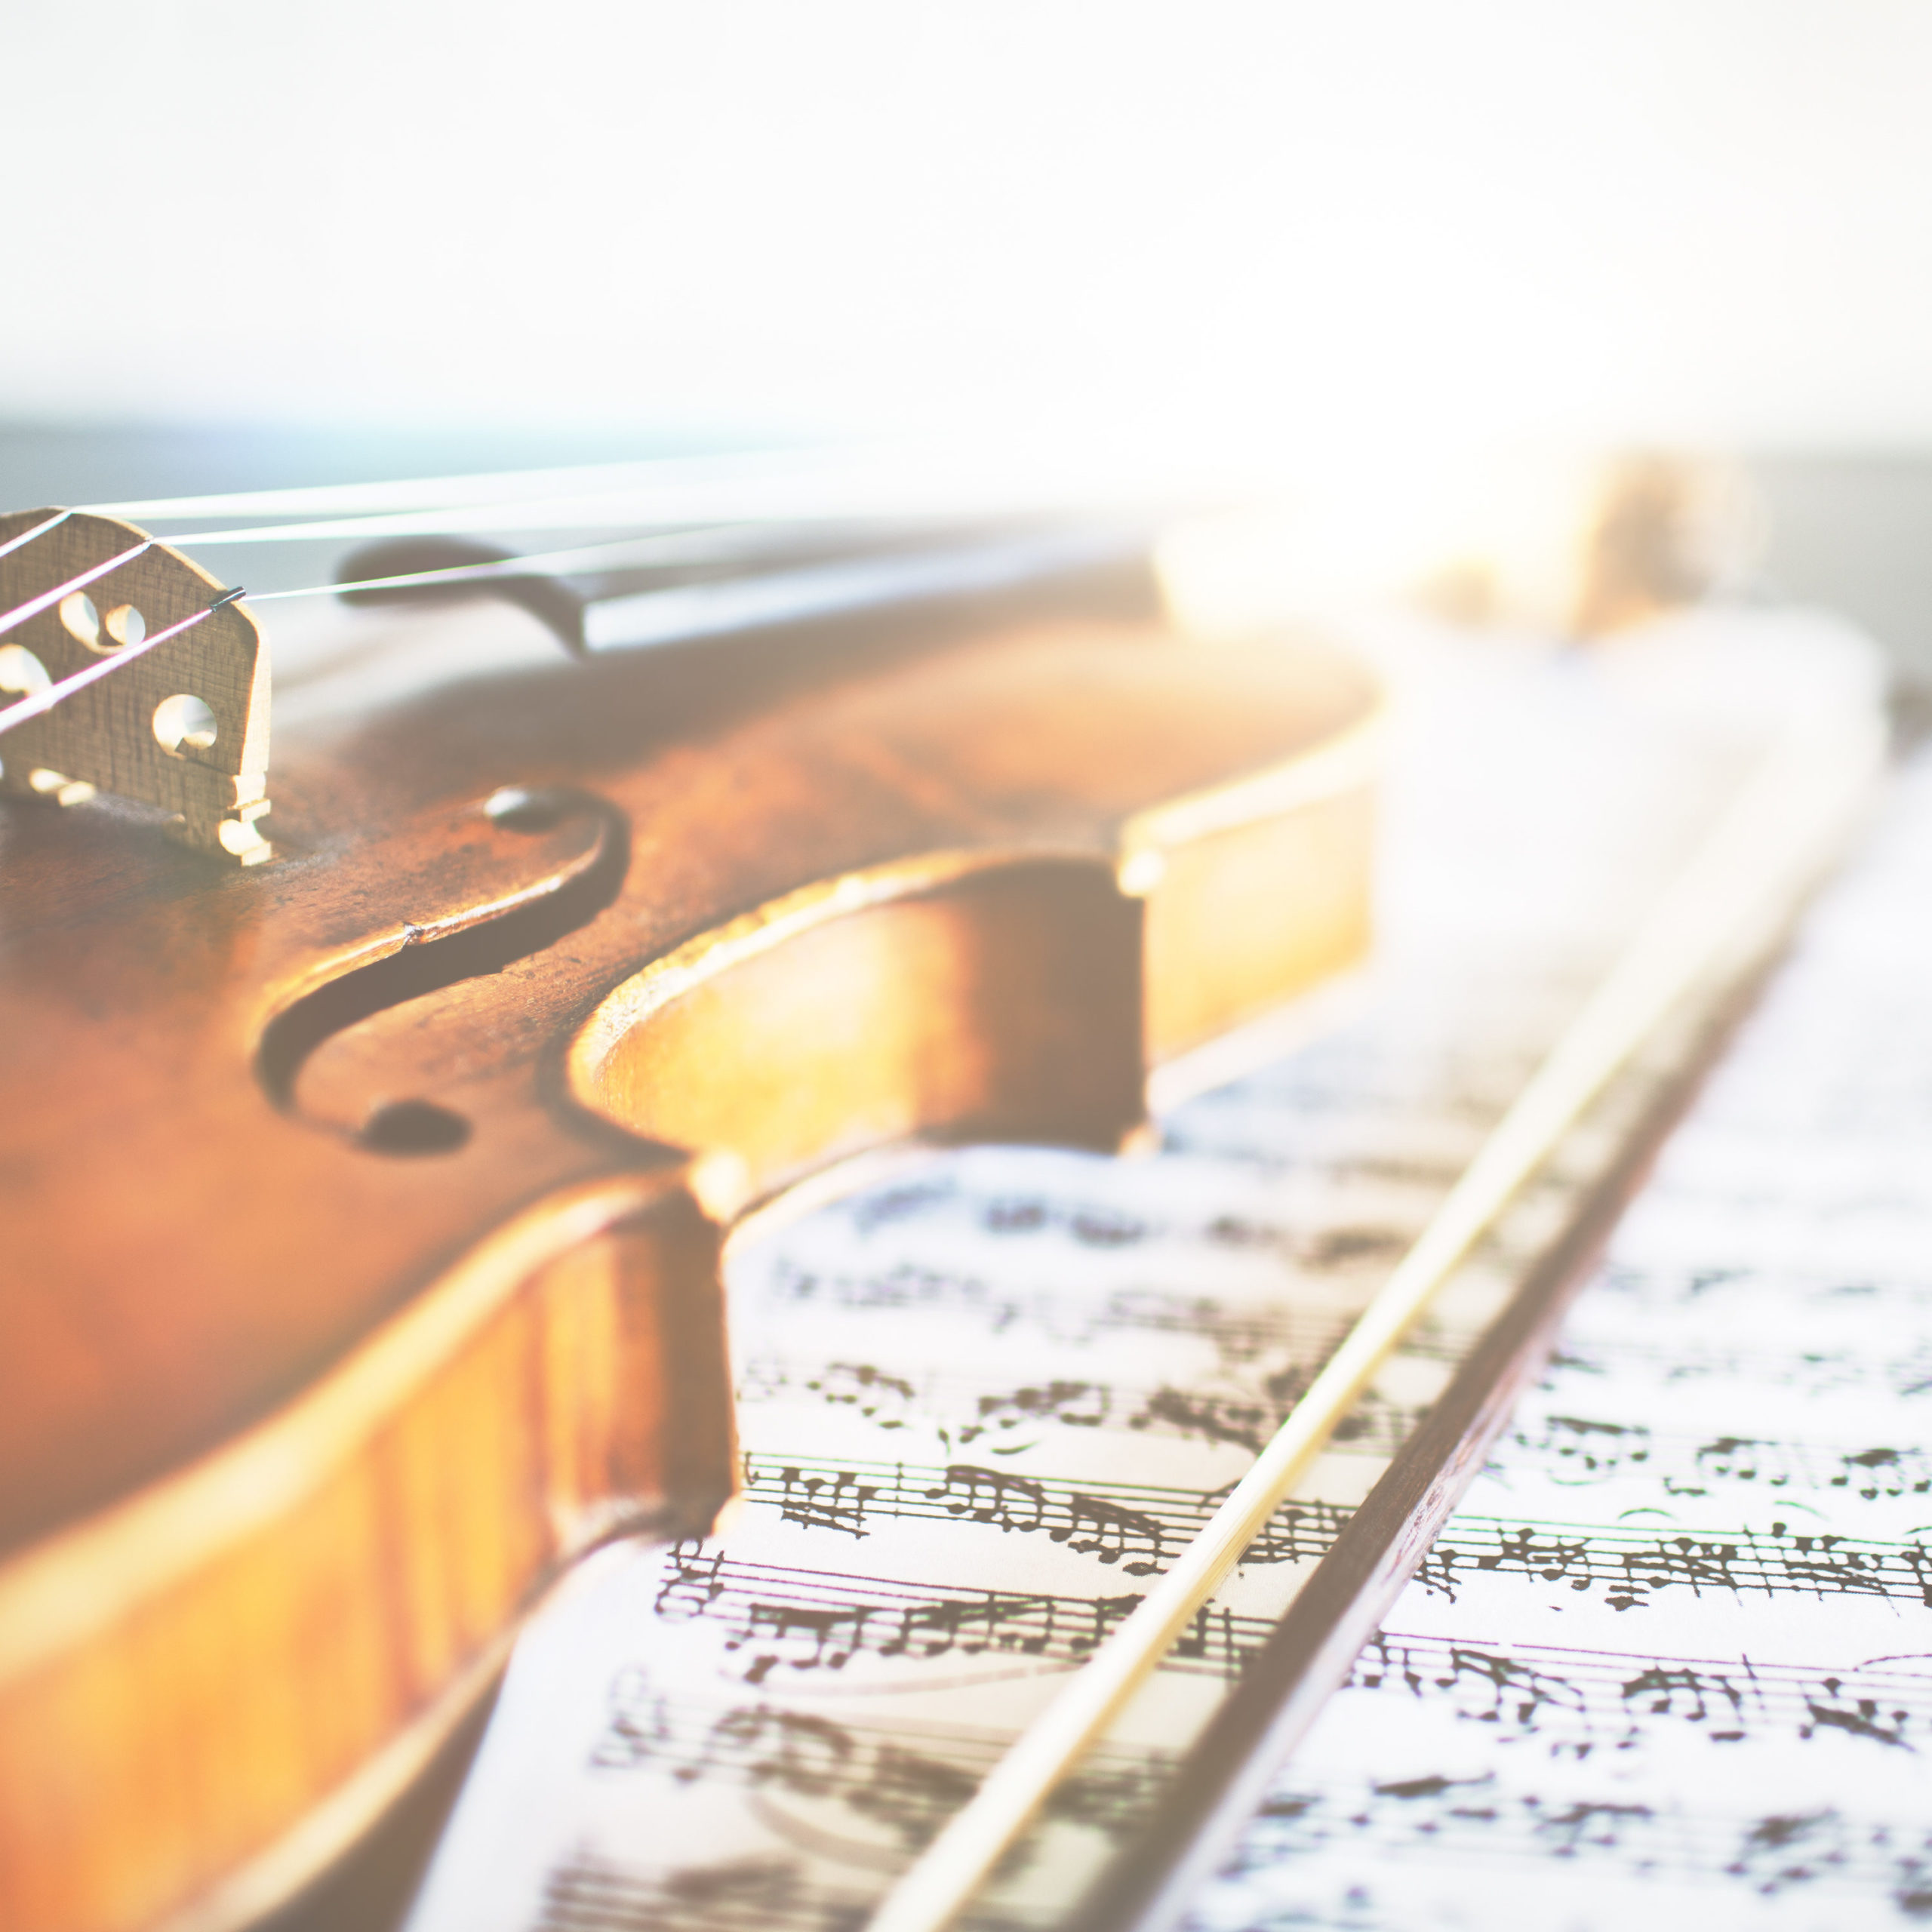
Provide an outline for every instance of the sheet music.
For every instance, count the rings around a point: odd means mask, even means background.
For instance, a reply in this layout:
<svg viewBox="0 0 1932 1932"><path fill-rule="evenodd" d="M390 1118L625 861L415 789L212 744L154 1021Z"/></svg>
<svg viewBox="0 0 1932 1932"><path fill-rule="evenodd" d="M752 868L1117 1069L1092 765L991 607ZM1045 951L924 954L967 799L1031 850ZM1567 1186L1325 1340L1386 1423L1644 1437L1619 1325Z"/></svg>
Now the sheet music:
<svg viewBox="0 0 1932 1932"><path fill-rule="evenodd" d="M1614 688L1584 660L1413 640L1410 731L1389 808L1382 942L1360 1015L1280 1065L1179 1110L1154 1155L1116 1161L1051 1150L976 1149L928 1160L736 1257L731 1275L747 1492L740 1520L703 1544L605 1552L527 1637L412 1921L414 1932L611 1932L643 1927L854 1927L1001 1749L1205 1519L1401 1253L1737 777L1738 749ZM1799 1506L1846 1507L1834 1455L1867 1453L1860 1432L1798 1447L1754 1408L1727 1451L1681 1415L1675 1344L1656 1340L1673 1291L1657 1261L1613 1275L1498 1478L1435 1549L1396 1626L1346 1696L1420 1762L1457 1747L1405 1799L1368 1755L1310 1755L1249 1842L1243 1869L1203 1909L1215 1925L1278 1911L1283 1923L1353 1923L1354 1860L1380 1880L1390 1837L1481 1835L1457 1798L1470 1753L1511 1746L1527 1813L1495 1806L1493 1835L1527 1842L1577 1772L1623 1760L1614 1664L1550 1666L1546 1695L1517 1686L1509 1606L1563 1595L1564 1642L1611 1655L1626 1637L1619 1596L1654 1629L1675 1599L1810 1602L1831 1576L1830 1598L1908 1617L1923 1603L1906 1500L1825 1546ZM1155 1802L1164 1775L1531 1257L1564 1226L1654 1069L1579 1131L1383 1372L1321 1462L992 1890L976 1923L1051 1924ZM1776 1349L1777 1327L1733 1317L1689 1335L1721 1377L1730 1352ZM1721 1537L1688 1530L1691 1482L1724 1497L1776 1493L1781 1513L1708 1506ZM1457 1660L1493 1628L1494 1723L1463 1716L1484 1667ZM1795 1644L1767 1697L1789 1715L1817 1691ZM1719 1239L1727 1212L1665 1217L1678 1247ZM1875 1487L1916 1480L1909 1458L1871 1469ZM1705 1284L1700 1310L1745 1305L1725 1281ZM1651 1703L1688 1698L1690 1680L1665 1677Z"/></svg>
<svg viewBox="0 0 1932 1932"><path fill-rule="evenodd" d="M1809 921L1806 937L1618 1233L1604 1269L1575 1309L1551 1371L1248 1835L1235 1867L1200 1904L1197 1927L1892 1927L1932 1918L1932 760L1909 771L1870 850Z"/></svg>

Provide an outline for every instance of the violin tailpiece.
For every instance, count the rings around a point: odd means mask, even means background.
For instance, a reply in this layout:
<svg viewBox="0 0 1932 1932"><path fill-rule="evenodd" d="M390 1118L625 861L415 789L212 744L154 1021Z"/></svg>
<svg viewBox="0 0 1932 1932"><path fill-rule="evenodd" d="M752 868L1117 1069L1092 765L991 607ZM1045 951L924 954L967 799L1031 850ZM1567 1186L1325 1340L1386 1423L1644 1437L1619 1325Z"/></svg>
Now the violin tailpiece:
<svg viewBox="0 0 1932 1932"><path fill-rule="evenodd" d="M232 601L211 609L224 587L187 558L118 520L75 512L0 557L0 613L12 613L75 579L88 580L0 637L0 697L29 697L165 629L185 626L160 644L0 737L0 793L79 805L101 792L157 808L170 815L170 831L184 844L245 866L272 855L258 821L267 814L269 679L267 649L253 617ZM0 518L0 546L50 521L58 513L45 509ZM100 567L124 555L127 560L95 576Z"/></svg>

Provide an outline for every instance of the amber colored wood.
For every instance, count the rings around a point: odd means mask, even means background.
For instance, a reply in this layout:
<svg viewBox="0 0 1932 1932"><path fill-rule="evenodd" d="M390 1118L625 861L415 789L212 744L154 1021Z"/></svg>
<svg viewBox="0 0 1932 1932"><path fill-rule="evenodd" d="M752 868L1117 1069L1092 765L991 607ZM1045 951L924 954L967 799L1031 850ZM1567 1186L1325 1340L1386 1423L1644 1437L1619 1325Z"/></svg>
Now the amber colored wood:
<svg viewBox="0 0 1932 1932"><path fill-rule="evenodd" d="M911 660L891 652L894 618L722 649L483 678L285 749L276 771L278 862L240 870L170 848L124 811L0 808L0 1224L8 1230L0 1352L0 1922L45 1932L240 1924L290 1892L389 1806L490 1684L517 1620L577 1555L614 1534L702 1530L734 1488L717 1250L732 1217L829 1159L913 1137L992 1134L1112 1147L1139 1121L1147 1070L1352 960L1365 938L1374 689L1351 664L1314 651L1197 653L1148 627L1070 621L963 634Z"/></svg>
<svg viewBox="0 0 1932 1932"><path fill-rule="evenodd" d="M157 543L0 636L8 697L26 693L23 671L57 681L97 663L120 647L206 612L198 621L46 713L0 736L0 792L82 804L98 789L159 808L183 842L232 863L254 866L272 856L259 822L269 811L269 663L253 614L235 603L207 611L224 587L189 559ZM30 543L0 555L0 611L10 611L144 543L144 532L115 519L75 512ZM161 707L181 697L200 700L213 721L186 734L170 729ZM54 512L43 510L0 515L0 546L48 521Z"/></svg>
<svg viewBox="0 0 1932 1932"><path fill-rule="evenodd" d="M763 926L774 943L735 949L728 939L704 943L694 971L675 956L617 990L580 1040L571 1066L572 1085L583 1103L639 1134L680 1145L728 1150L741 1163L746 1192L764 1196L823 1161L921 1134L1115 1143L1143 1118L1140 912L1104 863L996 854L955 856L857 875L783 908Z"/></svg>

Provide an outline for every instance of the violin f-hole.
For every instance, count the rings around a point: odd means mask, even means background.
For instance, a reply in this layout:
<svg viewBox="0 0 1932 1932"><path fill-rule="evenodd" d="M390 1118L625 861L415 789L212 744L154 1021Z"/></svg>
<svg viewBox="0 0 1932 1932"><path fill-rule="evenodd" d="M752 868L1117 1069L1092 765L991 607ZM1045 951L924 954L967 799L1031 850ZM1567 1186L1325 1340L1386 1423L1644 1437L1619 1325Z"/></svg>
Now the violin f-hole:
<svg viewBox="0 0 1932 1932"><path fill-rule="evenodd" d="M496 866L478 868L484 879L514 866L524 877L515 888L484 897L473 907L422 924L408 921L281 1009L263 1031L256 1060L260 1084L278 1109L331 1125L372 1152L391 1156L454 1153L469 1140L470 1121L463 1112L430 1093L374 1091L353 1118L344 1118L340 1104L318 1108L304 1103L303 1071L325 1044L372 1017L463 981L493 974L544 951L605 910L620 891L629 863L629 821L608 803L581 790L503 787L451 830L473 862L478 843L501 845ZM533 841L543 863L533 877L528 869Z"/></svg>

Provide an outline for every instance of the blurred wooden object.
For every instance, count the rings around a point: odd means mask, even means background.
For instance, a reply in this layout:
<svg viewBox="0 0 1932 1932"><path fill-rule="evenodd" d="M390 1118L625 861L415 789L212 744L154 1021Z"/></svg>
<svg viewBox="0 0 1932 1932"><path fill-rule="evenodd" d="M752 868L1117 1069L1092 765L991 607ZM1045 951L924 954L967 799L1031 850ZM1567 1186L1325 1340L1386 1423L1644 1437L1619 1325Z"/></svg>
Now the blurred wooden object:
<svg viewBox="0 0 1932 1932"><path fill-rule="evenodd" d="M1719 467L1682 458L1654 455L1629 457L1609 466L1600 479L1580 549L1569 629L1579 638L1605 636L1697 602L1716 589L1753 548L1755 504L1739 477Z"/></svg>
<svg viewBox="0 0 1932 1932"><path fill-rule="evenodd" d="M1151 626L1072 620L955 632L909 659L890 616L708 651L669 651L475 680L284 749L276 774L275 863L240 868L167 844L135 808L9 801L0 814L0 1223L7 1231L0 1420L0 1922L37 1932L236 1925L293 1895L392 1807L489 1691L519 1618L576 1558L615 1535L700 1534L734 1491L734 1458L717 1254L721 1229L744 1208L841 1156L921 1136L1118 1145L1142 1122L1147 1074L1278 1006L1359 955L1367 940L1375 692L1352 664L1314 649L1195 651ZM528 619L479 607L478 626Z"/></svg>

